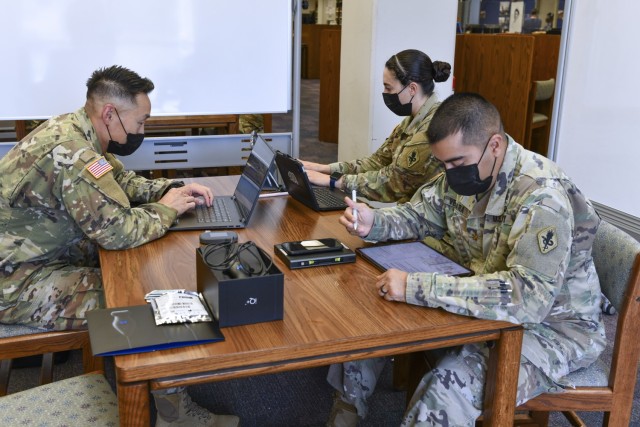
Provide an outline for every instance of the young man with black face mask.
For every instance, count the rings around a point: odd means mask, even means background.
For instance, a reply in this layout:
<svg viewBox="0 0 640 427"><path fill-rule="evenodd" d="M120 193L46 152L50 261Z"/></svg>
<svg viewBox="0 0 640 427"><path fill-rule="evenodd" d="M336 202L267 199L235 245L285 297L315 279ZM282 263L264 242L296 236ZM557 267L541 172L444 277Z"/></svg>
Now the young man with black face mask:
<svg viewBox="0 0 640 427"><path fill-rule="evenodd" d="M86 311L105 306L98 259L98 247L109 249L124 249L141 245L164 235L178 215L196 206L198 195L210 206L213 198L211 190L199 184L184 185L180 182L166 179L150 180L125 170L123 164L112 154L129 155L143 143L145 122L150 114L151 106L148 94L155 88L151 81L119 65L96 70L87 82L86 105L75 112L52 118L28 135L0 160L0 323L17 323L50 330L86 329ZM219 417L193 404L184 388L154 392L158 414L158 425L237 425L238 417Z"/></svg>
<svg viewBox="0 0 640 427"><path fill-rule="evenodd" d="M433 155L447 171L419 189L409 203L391 208L375 210L351 201L340 221L350 232L373 242L433 237L441 243L439 250L476 273L468 278L428 272L411 273L390 269L376 278L374 290L385 300L439 308L462 315L507 321L524 326L524 332L516 403L522 403L544 392L562 392L563 387L571 386L564 376L592 363L604 348L605 340L600 308L601 296L599 283L591 255L592 244L599 224L599 218L592 206L560 168L547 158L526 150L505 134L498 110L478 94L454 94L443 102L433 117L428 133ZM473 427L482 410L488 346L473 344L450 349L434 358L434 369L424 376L404 417L403 426L431 424ZM379 363L379 359L369 359L359 364L373 370ZM357 206L359 227L355 230L352 209Z"/></svg>
<svg viewBox="0 0 640 427"><path fill-rule="evenodd" d="M435 82L445 82L450 74L450 63L431 60L427 54L417 50L406 50L392 56L386 63L383 73L384 91L382 95L385 105L398 116L405 117L375 153L367 157L347 162L339 162L326 165L303 161L306 170L310 180L315 185L340 188L349 192L354 189L361 195L371 200L386 202L407 202L419 187L441 171L439 164L433 161L425 132L439 104L439 100L434 92Z"/></svg>

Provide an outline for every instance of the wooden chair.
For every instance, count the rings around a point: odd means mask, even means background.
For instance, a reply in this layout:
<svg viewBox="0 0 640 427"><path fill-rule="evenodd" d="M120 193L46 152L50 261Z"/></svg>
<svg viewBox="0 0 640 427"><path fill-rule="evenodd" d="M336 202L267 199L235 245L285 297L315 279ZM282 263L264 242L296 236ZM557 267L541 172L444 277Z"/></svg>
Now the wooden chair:
<svg viewBox="0 0 640 427"><path fill-rule="evenodd" d="M54 353L69 350L82 349L83 357L83 368L85 373L103 369L104 363L102 357L93 357L90 345L88 330L70 331L43 331L39 329L25 326L0 324L0 396L6 395L11 372L12 360L17 358L38 355L43 355L41 369L40 384L47 384L51 382L53 377Z"/></svg>
<svg viewBox="0 0 640 427"><path fill-rule="evenodd" d="M548 419L548 411L561 411L570 418L575 426L581 425L578 416L572 411L605 412L603 426L625 426L629 425L640 356L640 266L640 243L624 232L614 226L603 221L598 230L593 248L593 257L600 280L602 290L619 312L615 336L607 336L608 340L613 340L611 360L607 360L607 351L602 355L598 361L588 368L570 374L568 378L576 385L576 389L567 389L562 393L554 394L550 393L541 395L520 406L516 409L533 411L538 420L542 418Z"/></svg>
<svg viewBox="0 0 640 427"><path fill-rule="evenodd" d="M513 425L524 426L548 426L549 411L561 411L573 426L586 426L574 411L605 412L603 425L615 427L629 425L640 356L640 268L640 243L623 231L602 220L595 239L592 253L602 290L618 312L617 316L604 315L607 332L608 346L598 360L589 367L570 374L567 379L575 385L576 389L567 389L561 393L544 393L516 408L517 414ZM425 353L412 353L401 359L398 368L401 374L410 372L407 380L409 393L406 399L408 403L423 374L431 366Z"/></svg>
<svg viewBox="0 0 640 427"><path fill-rule="evenodd" d="M527 140L525 143L525 148L543 155L547 155L553 105L555 86L555 79L551 79L542 81L534 81L532 85L528 108L530 120L527 124Z"/></svg>

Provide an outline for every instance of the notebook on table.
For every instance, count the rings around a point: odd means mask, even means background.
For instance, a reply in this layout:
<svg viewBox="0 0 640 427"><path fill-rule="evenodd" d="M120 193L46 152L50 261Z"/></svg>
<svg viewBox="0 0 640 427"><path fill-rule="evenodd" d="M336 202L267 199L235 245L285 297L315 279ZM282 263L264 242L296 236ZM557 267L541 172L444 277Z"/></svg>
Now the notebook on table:
<svg viewBox="0 0 640 427"><path fill-rule="evenodd" d="M295 199L309 207L317 211L344 210L347 206L343 199L348 195L340 189L331 189L327 187L312 186L304 170L303 164L298 160L284 153L277 151L275 161L288 193Z"/></svg>
<svg viewBox="0 0 640 427"><path fill-rule="evenodd" d="M260 192L265 182L270 168L276 155L271 148L262 138L258 138L255 142L246 164L241 175L233 195L221 196L215 196L211 207L199 205L192 210L186 212L178 218L170 230L183 230L245 228L249 221L259 199Z"/></svg>

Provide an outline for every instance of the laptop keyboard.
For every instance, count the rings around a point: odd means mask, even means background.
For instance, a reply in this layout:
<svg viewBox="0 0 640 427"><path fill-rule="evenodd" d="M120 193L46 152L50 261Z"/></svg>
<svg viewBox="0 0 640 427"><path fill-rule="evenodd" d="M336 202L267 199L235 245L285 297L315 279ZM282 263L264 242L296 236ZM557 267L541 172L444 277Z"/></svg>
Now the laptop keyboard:
<svg viewBox="0 0 640 427"><path fill-rule="evenodd" d="M196 211L197 219L199 223L223 222L230 222L231 220L229 213L223 199L218 199L214 198L212 206L208 207L204 205L196 205Z"/></svg>
<svg viewBox="0 0 640 427"><path fill-rule="evenodd" d="M341 197L337 196L329 190L325 188L313 188L313 189L318 205L322 207L342 207L346 208L347 206L343 199Z"/></svg>

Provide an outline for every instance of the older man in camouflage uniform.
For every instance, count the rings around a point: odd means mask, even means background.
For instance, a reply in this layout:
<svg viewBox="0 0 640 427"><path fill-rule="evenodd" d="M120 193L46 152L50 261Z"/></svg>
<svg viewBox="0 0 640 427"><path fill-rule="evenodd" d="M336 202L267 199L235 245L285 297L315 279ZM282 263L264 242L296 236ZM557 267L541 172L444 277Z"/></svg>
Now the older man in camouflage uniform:
<svg viewBox="0 0 640 427"><path fill-rule="evenodd" d="M238 129L239 133L246 134L252 133L254 131L261 133L264 132L264 116L261 114L240 114L238 120Z"/></svg>
<svg viewBox="0 0 640 427"><path fill-rule="evenodd" d="M144 124L150 113L151 106L148 95L155 87L152 82L123 67L115 66L95 71L87 83L87 100L85 106L75 112L52 118L18 143L0 162L0 323L17 323L52 330L86 328L86 312L105 305L96 248L121 249L134 247L163 236L179 214L194 207L199 195L210 206L213 196L211 190L199 184L184 185L180 182L164 179L148 180L124 169L123 164L112 154L127 155L138 149L144 136ZM215 416L192 403L182 388L156 394L156 405L159 411L158 425L170 425L183 419L187 411L191 411L193 425L214 425Z"/></svg>
<svg viewBox="0 0 640 427"><path fill-rule="evenodd" d="M352 202L340 221L350 231L373 241L434 237L440 241L440 249L476 273L471 277L456 277L428 272L412 273L391 269L378 277L376 285L379 295L387 300L440 308L456 313L481 318L498 319L524 325L525 330L522 350L517 399L518 405L543 392L560 391L569 384L564 378L568 373L593 363L605 346L604 328L601 320L599 283L590 250L600 220L591 205L564 173L550 160L524 149L504 133L497 108L475 94L456 94L443 102L427 131L434 157L444 164L446 172L421 188L407 205L373 211L358 203L359 226L356 232L353 227ZM473 426L482 409L488 351L486 345L466 345L448 351L422 379L403 421L403 425ZM363 361L370 371L376 361ZM346 401L352 391L346 390Z"/></svg>

